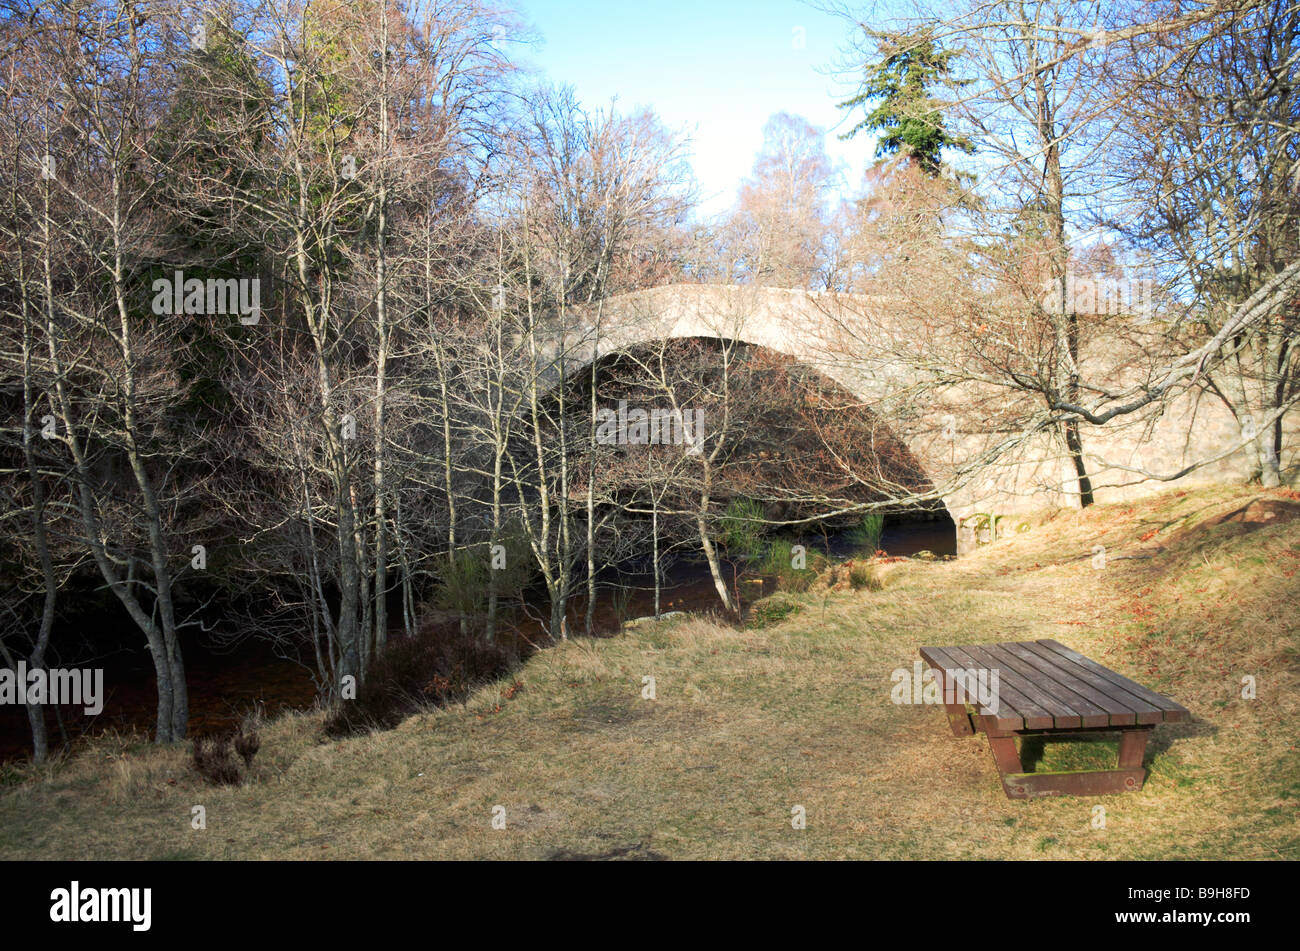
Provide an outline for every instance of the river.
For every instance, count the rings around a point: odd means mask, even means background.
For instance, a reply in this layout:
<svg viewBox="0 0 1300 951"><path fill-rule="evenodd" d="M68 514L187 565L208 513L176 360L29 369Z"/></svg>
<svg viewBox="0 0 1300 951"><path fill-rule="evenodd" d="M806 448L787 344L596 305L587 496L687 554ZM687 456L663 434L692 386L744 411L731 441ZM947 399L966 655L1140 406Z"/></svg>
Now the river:
<svg viewBox="0 0 1300 951"><path fill-rule="evenodd" d="M274 655L267 644L250 640L229 653L220 653L191 638L185 645L191 712L188 731L195 736L229 729L253 704L261 704L268 716L287 709L308 709L316 700L316 689L308 668ZM77 622L81 627L100 630L100 635L83 637L90 652L76 666L104 668L104 708L98 716L88 717L78 708L62 707L63 730L70 741L109 731L148 733L153 725L156 703L151 659L135 630L119 620L88 617ZM604 572L593 620L596 635L608 636L618 631L624 619L654 614L653 578L648 573ZM659 610L710 613L718 612L721 606L706 564L699 558L682 558L665 572ZM887 519L879 547L892 556L910 556L926 550L938 555L956 555L956 533L950 520ZM23 707L3 704L0 708L0 763L28 756L31 736ZM538 643L543 639L541 618L547 616L544 597L534 596L526 607L527 617L517 627L521 644ZM805 543L838 558L855 554L855 539L846 532ZM585 613L585 598L573 599L569 617L571 630L582 630ZM54 715L48 716L51 749L61 746L61 730ZM761 586L745 585L740 589L761 597Z"/></svg>

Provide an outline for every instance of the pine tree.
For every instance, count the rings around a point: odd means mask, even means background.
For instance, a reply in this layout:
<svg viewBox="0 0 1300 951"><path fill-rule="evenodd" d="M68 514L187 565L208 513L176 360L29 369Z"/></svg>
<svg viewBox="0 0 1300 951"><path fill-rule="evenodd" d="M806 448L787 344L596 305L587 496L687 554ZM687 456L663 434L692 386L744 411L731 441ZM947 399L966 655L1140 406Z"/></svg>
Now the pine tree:
<svg viewBox="0 0 1300 951"><path fill-rule="evenodd" d="M866 77L858 94L841 104L839 108L852 109L874 105L870 112L840 139L847 139L864 130L880 133L876 152L877 158L900 153L930 176L938 175L942 166L942 150L948 147L972 155L975 146L966 138L950 134L944 124L942 105L931 96L930 90L939 83L954 88L963 84L951 77L951 63L959 51L940 49L927 30L913 34L867 31L876 42L879 61L866 67Z"/></svg>

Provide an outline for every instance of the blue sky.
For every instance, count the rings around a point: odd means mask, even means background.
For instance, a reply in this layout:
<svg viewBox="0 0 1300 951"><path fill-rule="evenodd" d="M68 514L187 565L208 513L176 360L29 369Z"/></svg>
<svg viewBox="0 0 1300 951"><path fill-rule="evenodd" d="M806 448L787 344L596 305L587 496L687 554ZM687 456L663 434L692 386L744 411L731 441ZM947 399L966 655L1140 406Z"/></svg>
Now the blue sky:
<svg viewBox="0 0 1300 951"><path fill-rule="evenodd" d="M704 213L721 211L731 204L738 183L750 171L761 142L762 125L773 112L790 111L828 129L827 150L833 160L844 163L847 180L856 185L875 146L871 136L840 143L836 136L849 128L845 112L834 105L853 93L849 76L833 74L851 33L849 23L794 0L666 0L587 2L579 0L516 0L515 8L540 37L536 46L522 51L522 57L552 81L572 85L585 106L601 106L617 95L620 107L652 106L668 126L686 131L691 140L691 162L699 183Z"/></svg>

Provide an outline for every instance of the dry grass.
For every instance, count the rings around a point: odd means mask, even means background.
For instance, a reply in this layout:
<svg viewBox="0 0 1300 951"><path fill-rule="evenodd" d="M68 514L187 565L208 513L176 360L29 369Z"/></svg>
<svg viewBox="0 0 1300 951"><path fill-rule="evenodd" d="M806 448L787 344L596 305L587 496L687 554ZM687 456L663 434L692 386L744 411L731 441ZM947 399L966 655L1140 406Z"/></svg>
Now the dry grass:
<svg viewBox="0 0 1300 951"><path fill-rule="evenodd" d="M238 788L207 788L189 768L186 748L154 748L130 737L102 742L75 758L41 770L10 771L0 798L0 857L7 858L968 858L1299 858L1300 588L1300 521L1210 524L1260 493L1219 489L1164 495L1142 503L1060 514L958 562L890 564L880 591L811 589L793 597L801 608L757 629L738 630L699 619L672 620L607 640L571 642L535 656L519 675L523 689L504 683L478 693L464 706L410 718L393 731L339 741L322 739L320 714L297 714L266 724L249 783ZM919 644L1053 637L1180 700L1194 712L1193 723L1158 728L1148 753L1150 777L1142 793L1091 799L1006 800L983 738L953 739L938 708L892 705L890 671L913 664ZM1049 764L1093 761L1095 747L1048 748ZM1256 677L1260 699L1241 700L1241 677ZM191 830L193 805L206 806L207 830ZM807 829L792 829L791 809L806 808ZM645 676L654 676L657 700L641 699ZM505 807L506 829L492 829L493 807ZM1103 571L1091 565L1095 545L1107 547ZM1096 804L1106 808L1106 828L1091 827Z"/></svg>

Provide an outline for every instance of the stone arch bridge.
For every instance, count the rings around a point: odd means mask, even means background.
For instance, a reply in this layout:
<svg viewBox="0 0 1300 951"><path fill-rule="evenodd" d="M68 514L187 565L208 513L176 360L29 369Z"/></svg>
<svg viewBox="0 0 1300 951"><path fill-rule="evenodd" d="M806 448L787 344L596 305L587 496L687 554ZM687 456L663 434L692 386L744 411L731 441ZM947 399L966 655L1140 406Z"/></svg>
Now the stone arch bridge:
<svg viewBox="0 0 1300 951"><path fill-rule="evenodd" d="M1048 431L1006 447L1009 433L999 425L1014 394L997 385L966 382L942 392L926 385L926 371L915 355L926 350L925 329L913 319L894 315L884 299L751 286L676 284L620 295L581 309L565 337L565 372L571 375L605 355L663 340L703 337L736 341L782 353L828 377L861 402L911 451L959 528L959 551L973 546L987 515L1010 515L1080 505L1075 472L1058 434ZM1098 502L1115 501L1161 490L1169 482L1145 480L1130 469L1175 473L1192 461L1215 455L1236 441L1239 430L1227 409L1185 396L1140 419L1117 419L1102 427L1081 425L1088 470ZM1241 451L1182 480L1204 482L1245 478L1246 459ZM549 388L559 381L555 357L560 345L558 338L538 358ZM1084 356L1085 372L1119 383L1123 369L1108 372L1104 360Z"/></svg>

